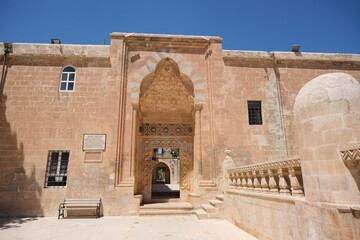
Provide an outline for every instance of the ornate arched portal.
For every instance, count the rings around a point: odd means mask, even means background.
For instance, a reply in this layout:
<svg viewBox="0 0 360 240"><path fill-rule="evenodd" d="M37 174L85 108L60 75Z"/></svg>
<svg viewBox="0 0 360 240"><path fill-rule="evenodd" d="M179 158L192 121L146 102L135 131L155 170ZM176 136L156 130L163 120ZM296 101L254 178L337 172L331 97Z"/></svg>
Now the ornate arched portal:
<svg viewBox="0 0 360 240"><path fill-rule="evenodd" d="M194 105L194 89L193 84L189 78L185 75L180 73L178 66L175 61L169 58L165 58L157 64L154 72L147 75L142 82L140 89L139 109L138 113L140 122L139 127L139 146L137 154L136 164L137 168L136 175L137 192L143 194L145 202L151 201L151 195L152 157L154 148L179 148L180 152L180 199L184 201L187 199L188 192L193 191L193 171Z"/></svg>

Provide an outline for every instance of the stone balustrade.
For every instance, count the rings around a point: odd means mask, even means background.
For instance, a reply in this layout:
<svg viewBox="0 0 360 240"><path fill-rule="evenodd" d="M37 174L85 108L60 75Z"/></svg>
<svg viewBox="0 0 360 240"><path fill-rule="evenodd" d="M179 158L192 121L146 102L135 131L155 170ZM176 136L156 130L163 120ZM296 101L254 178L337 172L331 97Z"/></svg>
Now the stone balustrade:
<svg viewBox="0 0 360 240"><path fill-rule="evenodd" d="M232 168L228 170L230 181L230 188L233 188L246 190L266 192L277 194L300 196L304 196L304 192L301 169L299 157L292 158L283 160L250 165L240 167Z"/></svg>

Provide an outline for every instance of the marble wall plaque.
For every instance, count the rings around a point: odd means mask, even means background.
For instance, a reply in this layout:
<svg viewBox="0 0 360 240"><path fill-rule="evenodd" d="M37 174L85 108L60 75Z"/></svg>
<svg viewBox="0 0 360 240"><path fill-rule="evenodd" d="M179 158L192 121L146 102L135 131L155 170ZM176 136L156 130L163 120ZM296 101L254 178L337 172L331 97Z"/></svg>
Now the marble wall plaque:
<svg viewBox="0 0 360 240"><path fill-rule="evenodd" d="M83 137L83 151L104 151L106 146L106 134L84 134Z"/></svg>

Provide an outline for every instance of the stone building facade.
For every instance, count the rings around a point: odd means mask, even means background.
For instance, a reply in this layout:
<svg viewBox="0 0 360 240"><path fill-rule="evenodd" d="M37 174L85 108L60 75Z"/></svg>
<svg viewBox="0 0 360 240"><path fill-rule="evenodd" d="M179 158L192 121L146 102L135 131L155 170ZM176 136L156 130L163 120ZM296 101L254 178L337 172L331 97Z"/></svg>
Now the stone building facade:
<svg viewBox="0 0 360 240"><path fill-rule="evenodd" d="M151 202L152 169L157 165L152 159L153 148L179 148L179 161L180 201L190 202L197 208L224 190L224 217L240 227L263 239L302 239L309 238L359 239L360 181L359 177L360 109L360 56L355 54L330 54L322 53L235 51L222 49L222 38L213 37L112 33L110 46L14 43L7 55L2 82L0 105L0 216L55 216L60 202L65 198L102 197L102 215L137 215L141 203ZM226 150L231 150L231 157L236 167L229 169L225 179L222 167ZM278 195L260 192L278 188Z"/></svg>

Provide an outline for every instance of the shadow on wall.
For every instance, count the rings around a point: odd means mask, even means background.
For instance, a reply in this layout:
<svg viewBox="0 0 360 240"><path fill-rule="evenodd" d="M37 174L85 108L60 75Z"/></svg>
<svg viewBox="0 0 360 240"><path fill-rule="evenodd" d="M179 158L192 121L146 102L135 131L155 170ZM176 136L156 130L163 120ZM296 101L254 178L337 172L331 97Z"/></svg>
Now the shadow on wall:
<svg viewBox="0 0 360 240"><path fill-rule="evenodd" d="M7 96L2 93L2 89L0 89L0 170L0 217L12 217L35 216L43 216L43 211L39 200L42 193L42 186L37 183L36 178L36 169L34 164L30 167L24 164L24 154L23 143L18 143L17 134L12 132L11 125L6 116L6 108ZM21 224L25 220L9 220L0 221L0 230L15 223ZM4 78L6 80L6 73ZM5 80L3 83L5 87Z"/></svg>

